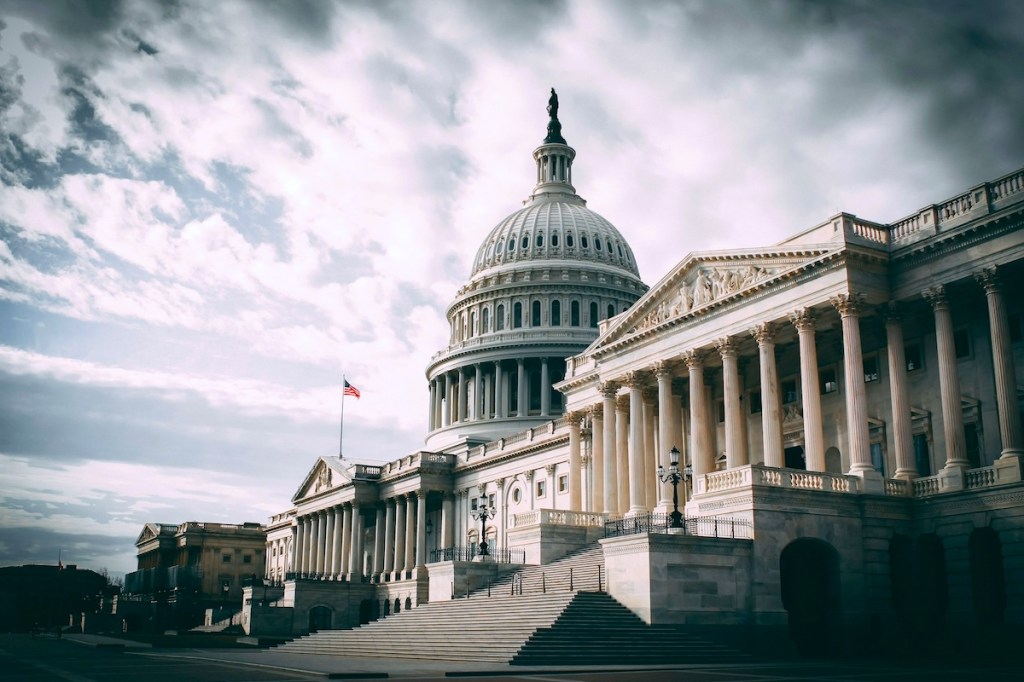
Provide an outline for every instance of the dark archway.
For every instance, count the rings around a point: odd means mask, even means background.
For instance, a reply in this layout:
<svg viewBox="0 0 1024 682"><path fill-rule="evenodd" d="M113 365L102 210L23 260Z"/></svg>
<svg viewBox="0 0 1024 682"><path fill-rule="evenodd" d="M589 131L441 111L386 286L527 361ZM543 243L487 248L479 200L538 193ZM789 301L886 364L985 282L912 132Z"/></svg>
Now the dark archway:
<svg viewBox="0 0 1024 682"><path fill-rule="evenodd" d="M838 630L840 602L839 555L830 544L817 539L803 538L791 542L782 552L780 558L781 596L788 615L790 634L801 656L832 656L839 652L840 634Z"/></svg>
<svg viewBox="0 0 1024 682"><path fill-rule="evenodd" d="M369 623L372 619L373 601L369 599L365 599L360 602L359 609L359 624L361 625Z"/></svg>
<svg viewBox="0 0 1024 682"><path fill-rule="evenodd" d="M969 538L969 550L973 600L978 626L997 625L1003 623L1006 599L1005 594L1005 579L1000 539L998 533L989 526L973 530Z"/></svg>
<svg viewBox="0 0 1024 682"><path fill-rule="evenodd" d="M914 573L913 544L909 537L902 535L896 535L890 540L889 547L890 583L891 587L892 605L900 624L904 626L908 625L913 621L915 584Z"/></svg>
<svg viewBox="0 0 1024 682"><path fill-rule="evenodd" d="M386 616L390 615L390 609L391 603L389 599L385 599L383 603L383 614L386 618Z"/></svg>
<svg viewBox="0 0 1024 682"><path fill-rule="evenodd" d="M400 599L396 597L394 601L394 613L397 614L401 612L401 603Z"/></svg>
<svg viewBox="0 0 1024 682"><path fill-rule="evenodd" d="M916 589L914 602L915 628L925 642L933 639L934 635L943 630L948 608L948 593L944 549L941 539L937 535L930 534L919 537L915 547L913 566L914 582Z"/></svg>
<svg viewBox="0 0 1024 682"><path fill-rule="evenodd" d="M410 597L406 597L405 602L405 608L407 611L412 609L412 602Z"/></svg>
<svg viewBox="0 0 1024 682"><path fill-rule="evenodd" d="M310 608L308 621L310 633L320 630L332 629L332 612L330 608L324 605L318 605Z"/></svg>

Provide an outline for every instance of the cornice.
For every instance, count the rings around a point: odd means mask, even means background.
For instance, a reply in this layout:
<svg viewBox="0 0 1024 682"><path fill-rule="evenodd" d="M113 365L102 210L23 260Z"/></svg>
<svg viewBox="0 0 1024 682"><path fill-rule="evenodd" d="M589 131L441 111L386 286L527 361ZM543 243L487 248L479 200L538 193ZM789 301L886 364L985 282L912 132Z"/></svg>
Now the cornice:
<svg viewBox="0 0 1024 682"><path fill-rule="evenodd" d="M555 449L556 446L568 445L569 435L565 433L556 435L544 440L531 442L524 446L507 451L502 451L494 455L483 455L476 461L469 461L464 464L458 465L453 469L453 473L458 474L467 473L481 470L525 456L536 454Z"/></svg>
<svg viewBox="0 0 1024 682"><path fill-rule="evenodd" d="M1020 229L1024 228L1024 210L1019 206L1015 206L1003 212L986 216L973 223L967 223L952 230L915 243L894 251L891 258L893 263L903 269L912 269L943 258L958 250L970 247Z"/></svg>

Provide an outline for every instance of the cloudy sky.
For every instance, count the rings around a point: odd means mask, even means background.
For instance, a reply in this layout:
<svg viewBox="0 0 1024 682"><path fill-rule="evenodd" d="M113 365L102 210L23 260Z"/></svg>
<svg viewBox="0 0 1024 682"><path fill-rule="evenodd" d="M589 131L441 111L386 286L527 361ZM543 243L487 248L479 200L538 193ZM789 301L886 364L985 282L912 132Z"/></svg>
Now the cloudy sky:
<svg viewBox="0 0 1024 682"><path fill-rule="evenodd" d="M0 565L64 560L117 572L133 570L134 539L145 521L259 521L284 508L316 456L337 453L341 374L364 392L346 403L345 451L356 460L389 460L421 447L426 421L425 362L447 339L444 311L467 272L479 240L530 193L534 175L531 152L544 137L548 88L559 89L564 136L578 153L573 176L579 192L632 242L645 281L652 284L689 251L771 243L844 211L887 222L1024 165L1022 2L421 2L0 0Z"/></svg>

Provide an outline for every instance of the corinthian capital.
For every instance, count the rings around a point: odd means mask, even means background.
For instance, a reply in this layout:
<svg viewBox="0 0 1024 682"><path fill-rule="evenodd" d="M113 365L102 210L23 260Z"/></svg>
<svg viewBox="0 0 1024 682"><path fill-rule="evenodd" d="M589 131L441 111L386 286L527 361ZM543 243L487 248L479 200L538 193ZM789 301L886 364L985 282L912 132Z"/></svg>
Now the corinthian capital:
<svg viewBox="0 0 1024 682"><path fill-rule="evenodd" d="M689 369L699 369L703 367L703 363L707 355L707 351L703 349L692 349L694 350L685 351L682 356L684 361Z"/></svg>
<svg viewBox="0 0 1024 682"><path fill-rule="evenodd" d="M641 371L631 371L626 374L624 378L624 383L630 388L642 388L646 385L647 377L645 373Z"/></svg>
<svg viewBox="0 0 1024 682"><path fill-rule="evenodd" d="M814 331L815 327L815 319L812 308L801 308L790 313L790 320L798 331Z"/></svg>
<svg viewBox="0 0 1024 682"><path fill-rule="evenodd" d="M579 426L584 416L583 412L579 411L572 411L565 413L564 418L567 424L571 426Z"/></svg>
<svg viewBox="0 0 1024 682"><path fill-rule="evenodd" d="M1001 292L1002 288L1001 280L996 266L989 266L974 275L977 282L984 287L986 294L992 294Z"/></svg>
<svg viewBox="0 0 1024 682"><path fill-rule="evenodd" d="M619 388L619 384L612 381L606 381L599 385L599 391L604 398L614 398L616 395Z"/></svg>
<svg viewBox="0 0 1024 682"><path fill-rule="evenodd" d="M864 298L863 294L857 293L841 293L830 297L829 302L835 307L842 317L855 316L859 315L864 303Z"/></svg>
<svg viewBox="0 0 1024 682"><path fill-rule="evenodd" d="M722 358L733 357L737 354L737 343L733 337L724 337L714 341L713 343L720 354Z"/></svg>
<svg viewBox="0 0 1024 682"><path fill-rule="evenodd" d="M774 342L776 327L772 322L764 322L753 327L750 331L751 335L756 339L759 344L765 344Z"/></svg>
<svg viewBox="0 0 1024 682"><path fill-rule="evenodd" d="M930 303L933 308L937 310L942 309L948 309L949 305L945 287L941 283L927 288L922 292L922 296Z"/></svg>

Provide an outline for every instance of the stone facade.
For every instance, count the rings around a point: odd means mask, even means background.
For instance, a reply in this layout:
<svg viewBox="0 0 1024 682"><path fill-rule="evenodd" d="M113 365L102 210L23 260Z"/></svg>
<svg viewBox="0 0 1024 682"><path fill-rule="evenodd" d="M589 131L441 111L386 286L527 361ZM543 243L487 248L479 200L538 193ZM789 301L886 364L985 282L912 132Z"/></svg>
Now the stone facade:
<svg viewBox="0 0 1024 682"><path fill-rule="evenodd" d="M1024 264L1024 169L890 223L874 223L844 212L775 245L687 255L651 289L642 284L622 235L597 216L575 222L574 252L568 254L569 213L584 210L569 181L574 150L551 142L537 149L538 184L526 208L496 226L477 253L472 278L449 309L453 339L429 364L428 449L377 465L320 457L293 498L294 507L272 519L270 576L293 584L294 632L313 624L300 607L300 590L362 585L360 613L373 617L459 592L500 573L500 568L467 565L484 537L502 561L545 563L602 536L610 593L651 623L680 623L814 649L850 649L885 633L925 633L945 622L975 631L1024 623L1024 570L1021 400L1024 390ZM661 479L674 447L681 455L680 497L687 520L681 532L665 532L664 516L673 509L673 486ZM526 316L538 301L539 321L513 336L493 325L500 304L506 317L518 298ZM579 325L551 322L552 302L562 316L575 295L581 303ZM591 250L581 254L583 223Z"/></svg>

